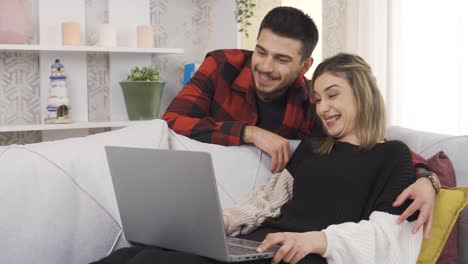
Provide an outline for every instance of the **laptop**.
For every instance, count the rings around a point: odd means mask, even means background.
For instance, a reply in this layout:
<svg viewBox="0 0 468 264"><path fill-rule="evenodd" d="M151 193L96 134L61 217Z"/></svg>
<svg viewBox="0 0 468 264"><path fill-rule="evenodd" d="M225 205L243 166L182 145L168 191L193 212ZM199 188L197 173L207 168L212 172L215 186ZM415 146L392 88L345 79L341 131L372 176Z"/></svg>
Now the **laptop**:
<svg viewBox="0 0 468 264"><path fill-rule="evenodd" d="M225 235L221 206L219 202L214 171L210 154L203 152L181 151L105 146L106 152L124 232L128 240L140 244L151 245L172 250L190 253L225 262L235 262L266 258L271 258L279 247L272 248L268 251L260 253L256 252L259 242L229 237Z"/></svg>

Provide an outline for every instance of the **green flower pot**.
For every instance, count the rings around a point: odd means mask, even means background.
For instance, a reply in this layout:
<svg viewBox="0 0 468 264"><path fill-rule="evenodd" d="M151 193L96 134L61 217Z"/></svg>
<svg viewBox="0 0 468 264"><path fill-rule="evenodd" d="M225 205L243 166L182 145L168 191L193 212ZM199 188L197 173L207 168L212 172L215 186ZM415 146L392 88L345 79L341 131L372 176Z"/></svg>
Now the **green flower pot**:
<svg viewBox="0 0 468 264"><path fill-rule="evenodd" d="M121 81L120 85L124 94L125 102L129 120L148 120L155 119L159 118L159 114L161 98L164 88L165 82L155 81Z"/></svg>

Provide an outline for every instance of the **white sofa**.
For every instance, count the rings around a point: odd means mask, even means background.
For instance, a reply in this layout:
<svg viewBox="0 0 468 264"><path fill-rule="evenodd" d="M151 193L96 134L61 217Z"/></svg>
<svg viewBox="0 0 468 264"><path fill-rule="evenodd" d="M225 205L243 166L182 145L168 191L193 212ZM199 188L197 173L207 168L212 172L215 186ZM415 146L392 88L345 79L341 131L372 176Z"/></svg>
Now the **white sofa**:
<svg viewBox="0 0 468 264"><path fill-rule="evenodd" d="M82 138L71 139L33 144L8 146L0 149L0 176L2 180L0 187L0 204L4 211L0 220L0 263L87 263L105 256L113 250L128 245L122 230L104 150L104 146L108 145L207 151L211 153L218 184L218 190L223 208L236 203L257 185L266 182L271 174L268 169L271 161L268 156L251 146L227 147L197 142L176 134L169 130L165 122L156 119L150 124L135 126ZM453 161L457 175L457 182L462 185L468 185L468 167L461 159L468 157L468 137L452 137L419 132L398 128L391 128L388 134L390 138L398 138L409 144L411 148L427 157L440 150L444 150ZM460 263L468 263L466 253L461 248L468 248L468 213L466 209L460 222L460 254L465 254ZM294 141L290 143L294 150L299 142Z"/></svg>

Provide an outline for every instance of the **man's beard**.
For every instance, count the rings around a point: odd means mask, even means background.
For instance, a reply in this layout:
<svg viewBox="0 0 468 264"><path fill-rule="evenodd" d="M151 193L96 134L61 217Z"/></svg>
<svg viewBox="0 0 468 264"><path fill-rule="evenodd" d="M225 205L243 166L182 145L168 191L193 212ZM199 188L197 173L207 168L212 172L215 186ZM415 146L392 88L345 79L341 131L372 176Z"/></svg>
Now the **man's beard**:
<svg viewBox="0 0 468 264"><path fill-rule="evenodd" d="M256 93L259 98L263 101L265 102L269 102L277 100L284 96L287 93L288 87L281 87L283 88L279 89L269 92L264 92L257 89L256 88Z"/></svg>

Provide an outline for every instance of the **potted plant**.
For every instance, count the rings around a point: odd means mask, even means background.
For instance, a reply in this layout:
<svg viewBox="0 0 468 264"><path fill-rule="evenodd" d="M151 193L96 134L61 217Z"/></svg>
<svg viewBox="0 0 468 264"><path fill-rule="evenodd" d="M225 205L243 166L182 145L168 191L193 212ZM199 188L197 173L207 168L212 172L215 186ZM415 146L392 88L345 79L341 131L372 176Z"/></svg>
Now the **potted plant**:
<svg viewBox="0 0 468 264"><path fill-rule="evenodd" d="M144 120L155 119L159 117L160 102L165 82L160 80L160 76L158 71L152 67L145 66L140 69L138 66L131 69L130 73L125 81L120 82L120 85L124 94L125 102L129 120Z"/></svg>

